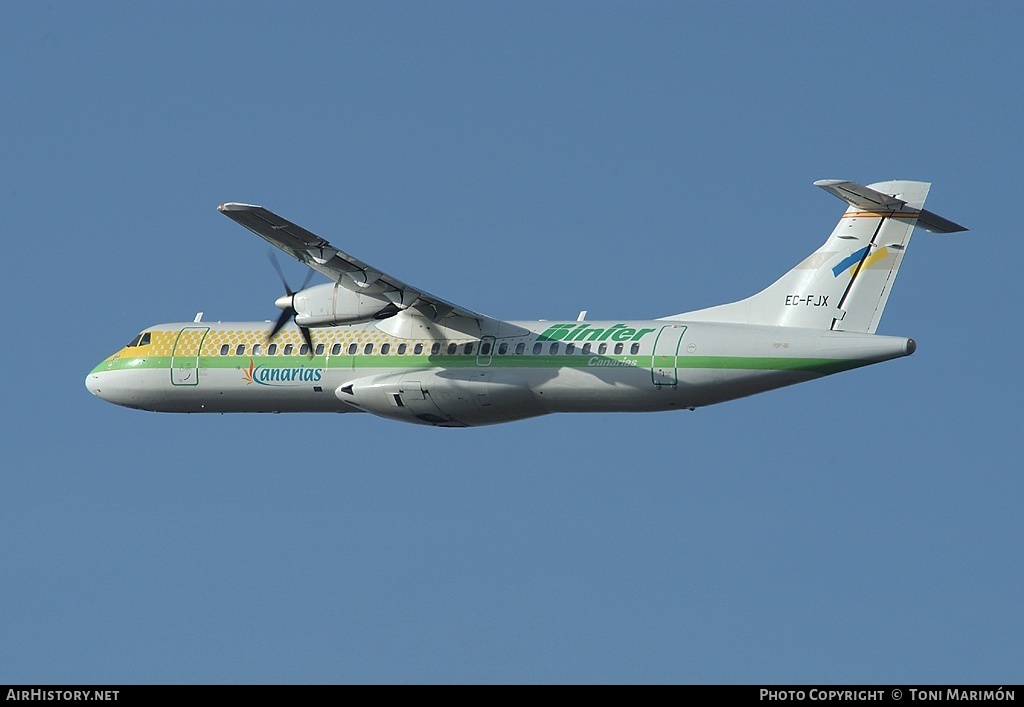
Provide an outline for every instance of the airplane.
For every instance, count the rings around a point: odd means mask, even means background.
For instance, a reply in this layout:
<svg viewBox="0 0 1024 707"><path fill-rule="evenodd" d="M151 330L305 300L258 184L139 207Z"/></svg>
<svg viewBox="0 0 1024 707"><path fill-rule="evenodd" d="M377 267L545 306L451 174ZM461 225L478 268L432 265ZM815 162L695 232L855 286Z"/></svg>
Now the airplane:
<svg viewBox="0 0 1024 707"><path fill-rule="evenodd" d="M274 260L286 292L274 303L282 311L276 322L203 322L200 312L194 321L150 326L88 373L85 386L96 396L122 406L152 411L194 413L263 412L363 412L398 421L441 427L472 427L512 421L559 412L631 412L694 409L913 354L917 345L913 339L875 334L915 226L937 234L968 230L923 208L930 183L898 180L863 185L841 180L820 180L814 184L844 201L848 206L825 243L763 291L740 301L651 320L588 321L584 312L575 320L505 321L475 312L414 287L343 252L325 240L262 207L239 203L223 203L219 211L332 281L292 291Z"/></svg>

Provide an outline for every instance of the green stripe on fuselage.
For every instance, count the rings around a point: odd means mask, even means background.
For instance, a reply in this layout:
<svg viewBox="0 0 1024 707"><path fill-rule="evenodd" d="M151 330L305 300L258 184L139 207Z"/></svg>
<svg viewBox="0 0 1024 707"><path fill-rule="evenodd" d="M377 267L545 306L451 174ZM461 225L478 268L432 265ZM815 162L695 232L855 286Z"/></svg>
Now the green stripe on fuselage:
<svg viewBox="0 0 1024 707"><path fill-rule="evenodd" d="M265 368L317 368L341 370L358 370L420 368L615 368L632 367L650 370L653 361L651 355L617 356L579 354L557 355L493 355L487 365L479 364L475 355L395 355L319 356L199 356L199 367L203 369L227 369L248 370L251 362ZM688 356L676 356L674 367L681 369L699 369L799 371L828 374L868 365L871 361L843 359L723 356ZM122 357L102 362L94 369L94 373L112 370L171 369L171 357ZM672 357L658 356L659 367L672 366Z"/></svg>

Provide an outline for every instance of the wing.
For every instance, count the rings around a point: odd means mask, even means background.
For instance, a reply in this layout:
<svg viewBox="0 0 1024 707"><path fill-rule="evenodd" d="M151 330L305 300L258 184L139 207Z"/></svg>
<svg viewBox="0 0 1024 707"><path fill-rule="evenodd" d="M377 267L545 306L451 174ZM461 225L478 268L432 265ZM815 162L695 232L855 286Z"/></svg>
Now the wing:
<svg viewBox="0 0 1024 707"><path fill-rule="evenodd" d="M472 326L486 331L507 328L507 323L461 307L409 285L332 246L328 241L260 206L237 203L227 203L218 207L219 211L293 257L347 289L389 301L401 310L419 315L433 322L459 330L466 330L466 322L459 323L459 319L473 321Z"/></svg>

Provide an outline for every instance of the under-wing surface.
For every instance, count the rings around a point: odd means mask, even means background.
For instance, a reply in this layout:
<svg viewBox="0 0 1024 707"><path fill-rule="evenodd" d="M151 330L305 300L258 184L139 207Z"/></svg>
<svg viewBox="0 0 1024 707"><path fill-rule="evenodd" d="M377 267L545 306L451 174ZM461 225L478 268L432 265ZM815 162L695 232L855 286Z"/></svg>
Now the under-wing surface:
<svg viewBox="0 0 1024 707"><path fill-rule="evenodd" d="M86 385L96 396L125 407L168 412L366 412L394 420L445 427L481 426L559 412L630 412L693 409L912 354L917 346L912 339L875 334L915 227L940 234L967 230L923 208L929 183L893 180L864 186L835 179L814 183L844 201L848 206L826 242L766 289L741 301L649 320L576 321L505 321L465 308L410 285L342 251L324 239L259 206L227 202L219 211L328 279L327 283L290 290L275 302L282 313L276 322L207 323L200 320L150 326L88 373Z"/></svg>

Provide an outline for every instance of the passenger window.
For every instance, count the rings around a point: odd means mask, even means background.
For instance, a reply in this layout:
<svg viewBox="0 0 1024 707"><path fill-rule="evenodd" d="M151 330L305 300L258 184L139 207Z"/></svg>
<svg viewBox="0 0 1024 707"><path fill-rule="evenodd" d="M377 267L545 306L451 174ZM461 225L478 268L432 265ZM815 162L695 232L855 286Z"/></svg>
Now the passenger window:
<svg viewBox="0 0 1024 707"><path fill-rule="evenodd" d="M398 355L405 355L407 351L407 345L404 343L400 343L397 350Z"/></svg>
<svg viewBox="0 0 1024 707"><path fill-rule="evenodd" d="M464 347L464 351L465 355L472 355L474 347L473 343L466 343Z"/></svg>
<svg viewBox="0 0 1024 707"><path fill-rule="evenodd" d="M220 355L223 356L228 355L230 349L229 344L223 344L220 349Z"/></svg>
<svg viewBox="0 0 1024 707"><path fill-rule="evenodd" d="M617 354L622 354L624 348L622 343L616 343L614 347L614 353Z"/></svg>
<svg viewBox="0 0 1024 707"><path fill-rule="evenodd" d="M299 350L299 354L304 356L308 354L309 352L309 346L305 343L301 345Z"/></svg>
<svg viewBox="0 0 1024 707"><path fill-rule="evenodd" d="M640 347L639 343L633 343L630 350L631 354L635 355L639 353L639 349Z"/></svg>
<svg viewBox="0 0 1024 707"><path fill-rule="evenodd" d="M283 352L283 355L288 356L292 355L294 348L293 344L290 343L285 345Z"/></svg>
<svg viewBox="0 0 1024 707"><path fill-rule="evenodd" d="M566 352L565 350L566 355L571 355L575 353L575 344L571 343L569 343L566 347Z"/></svg>
<svg viewBox="0 0 1024 707"><path fill-rule="evenodd" d="M550 355L554 355L558 353L560 347L558 343L557 342L551 344L549 350Z"/></svg>
<svg viewBox="0 0 1024 707"><path fill-rule="evenodd" d="M325 345L322 343L316 345L315 352L316 355L319 356L323 355L325 349Z"/></svg>
<svg viewBox="0 0 1024 707"><path fill-rule="evenodd" d="M585 343L582 347L582 349L581 353L584 355L589 355L591 352L591 346L593 346L589 343Z"/></svg>
<svg viewBox="0 0 1024 707"><path fill-rule="evenodd" d="M457 348L457 344L453 342L448 345L447 349L447 353L450 355L454 355L456 352Z"/></svg>
<svg viewBox="0 0 1024 707"><path fill-rule="evenodd" d="M268 352L267 350L268 355L272 355L270 356L276 355L278 347L279 346L275 343L271 343L268 347Z"/></svg>
<svg viewBox="0 0 1024 707"><path fill-rule="evenodd" d="M542 350L542 344L538 342L534 344L533 349L532 351L533 355L537 355L541 354Z"/></svg>
<svg viewBox="0 0 1024 707"><path fill-rule="evenodd" d="M259 344L254 344L252 348L252 351L253 355L260 355L262 351L262 346Z"/></svg>
<svg viewBox="0 0 1024 707"><path fill-rule="evenodd" d="M521 342L519 343L518 343L516 347L515 352L516 355L520 355L524 354L525 350L525 343Z"/></svg>
<svg viewBox="0 0 1024 707"><path fill-rule="evenodd" d="M341 343L334 343L331 350L331 355L336 356L340 355L342 348Z"/></svg>
<svg viewBox="0 0 1024 707"><path fill-rule="evenodd" d="M354 342L349 345L348 350L348 354L351 355L355 355L357 352L358 348L358 344Z"/></svg>
<svg viewBox="0 0 1024 707"><path fill-rule="evenodd" d="M366 355L369 355L373 353L373 343L368 343L364 346L364 351L362 352Z"/></svg>
<svg viewBox="0 0 1024 707"><path fill-rule="evenodd" d="M423 348L423 344L421 343L415 343L413 351L414 355L418 355L422 354Z"/></svg>
<svg viewBox="0 0 1024 707"><path fill-rule="evenodd" d="M391 347L389 343L384 343L381 347L381 354L386 356L389 352Z"/></svg>
<svg viewBox="0 0 1024 707"><path fill-rule="evenodd" d="M509 347L508 343L502 342L498 348L498 355L506 355Z"/></svg>
<svg viewBox="0 0 1024 707"><path fill-rule="evenodd" d="M241 344L237 345L235 353L240 356L245 354L245 346L244 344Z"/></svg>
<svg viewBox="0 0 1024 707"><path fill-rule="evenodd" d="M607 344L605 343L600 343L598 349L598 354L605 354L607 351Z"/></svg>
<svg viewBox="0 0 1024 707"><path fill-rule="evenodd" d="M481 346L481 350L480 355L485 357L491 354L492 345L491 342L484 342Z"/></svg>
<svg viewBox="0 0 1024 707"><path fill-rule="evenodd" d="M440 351L440 342L436 342L432 344L431 349L431 355L437 355Z"/></svg>

